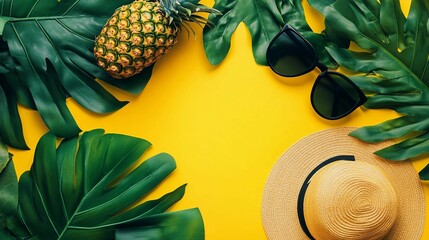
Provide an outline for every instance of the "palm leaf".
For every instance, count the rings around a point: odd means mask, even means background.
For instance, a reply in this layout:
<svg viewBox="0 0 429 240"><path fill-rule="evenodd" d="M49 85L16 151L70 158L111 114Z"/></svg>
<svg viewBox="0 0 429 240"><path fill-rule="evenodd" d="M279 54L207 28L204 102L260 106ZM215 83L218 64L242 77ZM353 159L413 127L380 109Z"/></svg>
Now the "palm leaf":
<svg viewBox="0 0 429 240"><path fill-rule="evenodd" d="M369 96L366 107L375 109L384 108L395 110L403 116L372 126L364 127L354 131L351 135L368 142L377 142L385 140L411 136L399 143L376 152L380 156L393 160L402 160L416 157L429 152L429 126L428 122L429 112L429 72L428 68L429 60L429 31L428 27L429 17L429 4L423 0L412 0L408 17L401 11L400 0L386 0L382 1L372 0L350 0L322 1L310 0L326 17L325 22L327 37L334 42L347 40L355 43L362 49L355 51L346 48L331 46L327 47L328 51L339 64L357 73L351 77Z"/></svg>
<svg viewBox="0 0 429 240"><path fill-rule="evenodd" d="M143 73L125 81L118 81L113 79L103 70L97 66L92 51L95 37L100 32L103 25L117 7L132 2L132 0L113 1L103 0L95 0L81 1L77 0L65 1L39 0L0 0L0 33L2 41L0 41L0 73L2 81L11 86L15 93L7 93L8 108L2 106L1 111L11 113L10 109L14 108L16 97L19 103L37 110L48 127L58 137L69 137L77 135L80 130L66 104L65 99L71 97L82 106L96 113L109 113L122 107L127 103L118 100L97 82L97 78L129 92L138 93L143 89L150 77L151 67L147 68ZM11 120L15 132L21 132L18 114L13 114ZM17 140L4 137L6 142L12 145ZM21 138L20 145L25 145ZM1 128L3 135L7 135Z"/></svg>
<svg viewBox="0 0 429 240"><path fill-rule="evenodd" d="M131 170L145 151L150 147L150 143L142 139L116 134L103 134L104 130L95 130L88 132L84 132L82 136L63 140L56 149L56 138L51 132L42 137L37 146L33 163L31 170L24 173L21 177L19 183L19 213L22 220L34 239L113 239L116 231L122 236L129 230L130 225L138 228L151 239L200 239L192 236L201 236L203 229L202 219L198 210L187 210L180 212L163 213L171 206L182 198L185 189L184 185L158 199L147 201L141 204L134 206L152 190L175 169L175 161L170 155L163 153L153 156ZM182 232L187 232L192 237L180 238ZM182 217L183 214L190 214L188 218ZM179 223L177 219L187 220ZM165 235L158 234L165 231ZM159 236L170 236L165 238Z"/></svg>

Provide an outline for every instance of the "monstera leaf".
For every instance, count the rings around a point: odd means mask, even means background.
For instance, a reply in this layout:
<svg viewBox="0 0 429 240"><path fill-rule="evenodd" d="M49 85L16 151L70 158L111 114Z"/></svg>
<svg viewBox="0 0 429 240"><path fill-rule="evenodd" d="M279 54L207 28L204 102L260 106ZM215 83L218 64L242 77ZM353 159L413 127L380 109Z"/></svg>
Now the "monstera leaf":
<svg viewBox="0 0 429 240"><path fill-rule="evenodd" d="M26 230L22 223L19 221L17 212L18 208L18 185L17 178L11 156L7 151L6 145L0 143L0 239L7 240L11 239L15 239L19 237L24 238L29 236L29 234Z"/></svg>
<svg viewBox="0 0 429 240"><path fill-rule="evenodd" d="M21 121L19 116L18 107L18 102L17 97L15 93L9 84L4 79L0 79L0 112L1 110L0 119L0 144L2 144L2 139L6 140L3 143L19 149L28 149L24 139Z"/></svg>
<svg viewBox="0 0 429 240"><path fill-rule="evenodd" d="M429 59L429 24L429 3L424 0L412 0L408 17L401 11L400 0L350 0L322 1L310 0L309 2L321 11L325 16L326 33L329 39L334 42L347 40L356 43L360 49L356 50L331 46L327 48L329 52L339 64L358 73L351 77L369 96L366 108L382 108L393 109L403 116L374 126L363 127L355 131L350 135L368 142L378 142L388 139L407 138L394 145L381 150L375 153L385 158L393 160L402 160L412 158L429 152L429 87L429 71L428 67Z"/></svg>
<svg viewBox="0 0 429 240"><path fill-rule="evenodd" d="M204 238L204 229L200 211L196 209L165 213L167 209L182 198L185 189L184 185L156 200L151 200L138 204L151 191L175 169L175 161L170 155L163 153L153 156L136 166L137 162L142 154L150 147L150 143L145 140L123 135L113 134L104 134L104 130L95 130L81 134L83 136L63 140L56 148L56 138L51 132L42 137L37 146L33 163L31 170L24 173L21 177L19 183L19 215L31 235L32 239L106 239L141 239L166 240L170 239L181 240L196 240Z"/></svg>
<svg viewBox="0 0 429 240"><path fill-rule="evenodd" d="M96 64L92 51L95 39L104 24L118 6L132 2L132 0L111 1L107 0L90 0L86 1L72 0L63 1L45 0L0 0L0 78L1 120L0 135L7 144L19 148L26 148L22 135L22 128L16 108L16 102L37 110L48 127L58 137L69 137L77 135L80 131L65 102L66 98L71 97L82 106L96 113L109 113L122 107L127 103L118 100L96 81L97 78L129 92L138 93L143 89L150 77L151 67L147 68L143 73L125 81L114 80Z"/></svg>
<svg viewBox="0 0 429 240"><path fill-rule="evenodd" d="M8 220L9 216L13 215L17 216L17 212L18 198L17 194L18 186L16 175L14 169L14 167L5 145L0 145L0 239L11 239L12 235L7 225Z"/></svg>
<svg viewBox="0 0 429 240"><path fill-rule="evenodd" d="M326 40L323 34L318 34L314 33L306 22L302 7L301 0L289 0L285 1L281 0L272 1L264 0L217 0L214 7L223 13L221 14L211 14L208 19L214 23L215 27L204 27L204 45L206 55L211 64L217 64L221 63L228 53L231 43L231 36L242 21L249 29L252 39L252 46L254 58L257 63L262 65L266 65L266 50L270 42L273 38L281 29L286 22L298 29L314 46L324 46ZM323 47L317 47L318 54L322 62L329 66L336 67L335 61L332 60L330 56Z"/></svg>
<svg viewBox="0 0 429 240"><path fill-rule="evenodd" d="M205 51L209 61L213 64L219 64L226 56L229 50L231 42L231 37L239 23L243 22L247 25L252 36L253 52L257 63L262 64L266 64L265 56L265 52L270 40L277 34L283 24L283 19L275 2L266 0L217 0L214 7L223 14L210 14L209 21L213 22L215 26L211 28L205 27L203 36Z"/></svg>

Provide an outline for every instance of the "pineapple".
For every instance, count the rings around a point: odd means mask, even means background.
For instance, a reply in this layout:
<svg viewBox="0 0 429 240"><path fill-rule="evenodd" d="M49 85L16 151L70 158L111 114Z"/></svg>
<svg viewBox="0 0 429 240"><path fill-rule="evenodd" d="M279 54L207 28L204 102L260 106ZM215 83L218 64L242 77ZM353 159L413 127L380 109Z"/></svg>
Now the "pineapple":
<svg viewBox="0 0 429 240"><path fill-rule="evenodd" d="M170 51L173 45L177 43L177 36L183 26L188 30L189 26L188 22L194 22L198 24L212 24L206 19L194 13L199 12L214 13L218 11L198 3L200 0L135 0L134 2L122 6L115 10L114 14L110 17L100 33L95 40L94 54L97 61L98 65L105 69L112 77L119 79L127 78L139 73L146 67L150 66L164 55Z"/></svg>

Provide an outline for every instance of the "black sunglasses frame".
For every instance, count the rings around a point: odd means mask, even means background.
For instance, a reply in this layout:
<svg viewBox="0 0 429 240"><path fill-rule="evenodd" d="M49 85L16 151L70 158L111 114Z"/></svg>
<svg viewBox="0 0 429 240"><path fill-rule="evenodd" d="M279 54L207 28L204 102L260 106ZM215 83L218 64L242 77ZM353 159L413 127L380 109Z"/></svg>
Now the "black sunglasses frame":
<svg viewBox="0 0 429 240"><path fill-rule="evenodd" d="M272 71L281 76L286 77L294 77L303 75L317 68L321 71L321 72L316 79L313 85L310 97L311 103L313 108L319 116L329 120L336 120L344 117L348 115L356 109L367 101L367 99L365 95L359 87L352 81L348 77L341 73L336 71L330 71L327 66L320 62L317 56L316 50L312 44L301 34L294 28L287 23L282 29L271 41L267 49L267 62ZM335 75L339 77L346 82L355 89L359 96L359 101L357 101L355 105L347 111L341 114L333 116L326 116L319 111L315 105L314 100L314 95L315 89L319 83L323 78L329 78L330 75ZM286 34L289 38L293 37L287 32L289 31L295 35L293 35L309 47L305 50L313 54L314 58L313 62L306 70L296 74L284 74L275 69L274 65L269 57L271 48L275 42L282 34Z"/></svg>

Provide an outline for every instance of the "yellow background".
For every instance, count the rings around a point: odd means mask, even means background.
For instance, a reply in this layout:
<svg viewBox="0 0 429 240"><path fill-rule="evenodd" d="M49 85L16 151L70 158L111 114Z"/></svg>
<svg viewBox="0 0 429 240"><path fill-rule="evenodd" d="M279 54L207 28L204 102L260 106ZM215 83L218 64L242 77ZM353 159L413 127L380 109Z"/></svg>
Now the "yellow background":
<svg viewBox="0 0 429 240"><path fill-rule="evenodd" d="M309 96L317 71L295 78L283 78L276 75L267 67L255 64L251 50L251 40L250 35L244 24L240 24L232 39L230 52L224 62L218 66L210 65L204 53L201 29L196 29L196 38L187 38L185 31L171 53L164 57L156 64L152 78L142 93L137 96L106 86L111 91L121 100L130 100L129 104L115 113L103 116L93 114L79 106L72 100L68 100L68 104L80 127L85 131L103 127L109 133L120 133L144 138L153 143L153 147L144 155L143 159L160 152L169 152L177 160L177 170L149 197L156 198L184 183L189 183L184 199L174 206L173 210L200 207L205 223L206 239L211 240L237 239L255 240L266 239L261 222L261 202L264 185L271 169L280 155L295 142L312 133L325 129L343 126L363 126L375 124L397 116L394 112L383 110L370 110L360 109L344 119L333 121L324 120L317 116L310 105ZM18 175L29 169L37 142L47 129L37 113L20 107L26 140L32 150L22 151L11 149ZM307 19L315 31L321 31L322 18L304 2ZM423 159L412 161L417 171L421 170L428 161ZM429 239L429 221L426 217L426 226L423 238ZM206 5L213 6L213 1L203 1ZM429 188L425 185L426 197Z"/></svg>

